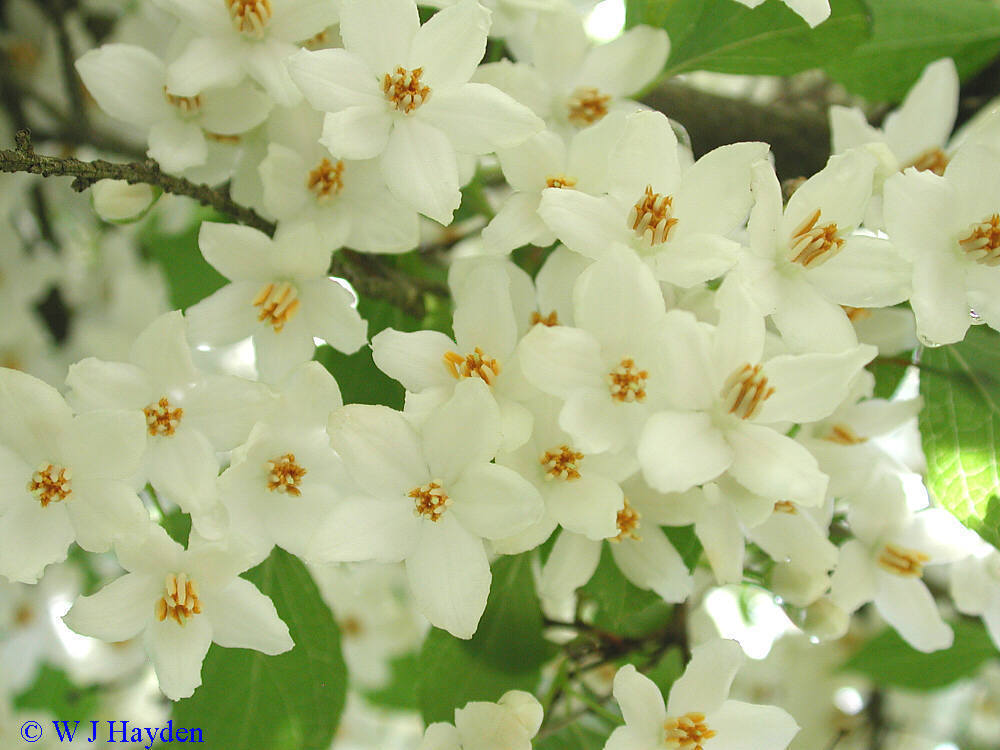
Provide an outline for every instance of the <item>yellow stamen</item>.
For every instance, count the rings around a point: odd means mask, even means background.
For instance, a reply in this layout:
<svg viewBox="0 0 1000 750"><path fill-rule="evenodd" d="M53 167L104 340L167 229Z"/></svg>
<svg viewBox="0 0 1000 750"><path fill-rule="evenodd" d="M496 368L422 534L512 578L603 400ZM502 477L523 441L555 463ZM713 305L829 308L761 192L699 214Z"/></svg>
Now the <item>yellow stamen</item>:
<svg viewBox="0 0 1000 750"><path fill-rule="evenodd" d="M603 118L609 111L608 105L613 97L601 93L598 89L590 87L582 87L575 90L568 100L568 121L579 127L585 127L594 123Z"/></svg>
<svg viewBox="0 0 1000 750"><path fill-rule="evenodd" d="M451 500L442 488L441 480L432 480L431 482L411 490L407 495L415 500L415 516L423 517L435 522L440 520L446 507L451 504Z"/></svg>
<svg viewBox="0 0 1000 750"><path fill-rule="evenodd" d="M270 0L225 0L227 5L232 23L235 29L241 33L254 38L262 38L265 32L265 28L273 13Z"/></svg>
<svg viewBox="0 0 1000 750"><path fill-rule="evenodd" d="M479 347L475 347L474 352L464 356L452 351L446 352L443 356L444 363L450 374L456 379L478 377L491 386L501 371L501 365L497 360L487 357Z"/></svg>
<svg viewBox="0 0 1000 750"><path fill-rule="evenodd" d="M187 619L202 612L196 581L188 579L185 573L171 574L167 575L165 583L165 594L156 603L155 611L158 621L162 622L169 618L174 620L177 624L182 626L186 624Z"/></svg>
<svg viewBox="0 0 1000 750"><path fill-rule="evenodd" d="M768 380L759 364L752 366L747 363L733 372L725 382L721 393L724 405L729 413L741 419L750 419L758 414L764 402L772 396L776 390L772 387L768 387Z"/></svg>
<svg viewBox="0 0 1000 750"><path fill-rule="evenodd" d="M270 283L264 286L252 302L253 306L262 308L258 316L258 321L267 321L273 328L276 333L281 332L284 327L296 314L300 306L300 302L297 298L297 289L290 282L281 282L279 283Z"/></svg>
<svg viewBox="0 0 1000 750"><path fill-rule="evenodd" d="M673 748L677 750L703 750L703 743L716 735L714 731L709 729L705 723L705 714L694 712L690 712L678 718L669 718L664 722L665 738L665 743L668 748Z"/></svg>
<svg viewBox="0 0 1000 750"><path fill-rule="evenodd" d="M647 397L645 388L648 377L648 371L638 369L633 359L625 358L607 376L607 381L609 385L612 398L622 403L641 402Z"/></svg>
<svg viewBox="0 0 1000 750"><path fill-rule="evenodd" d="M637 534L640 524L641 514L631 506L627 498L624 498L623 508L617 512L616 523L618 529L618 533L615 537L611 537L608 541L619 542L626 538L641 542L641 537Z"/></svg>
<svg viewBox="0 0 1000 750"><path fill-rule="evenodd" d="M994 214L987 219L972 226L968 235L964 238L959 240L959 244L968 258L980 264L990 267L1000 266L1000 214Z"/></svg>
<svg viewBox="0 0 1000 750"><path fill-rule="evenodd" d="M929 561L930 557L922 552L905 548L888 542L883 548L877 559L878 564L890 572L903 577L921 577L923 570L923 564Z"/></svg>
<svg viewBox="0 0 1000 750"><path fill-rule="evenodd" d="M798 264L805 268L813 268L818 267L837 255L843 248L845 241L839 234L839 230L836 223L817 225L822 211L817 208L814 213L805 219L793 233L787 257L790 262Z"/></svg>
<svg viewBox="0 0 1000 750"><path fill-rule="evenodd" d="M149 436L173 436L183 415L183 407L172 408L167 397L163 397L155 404L151 404L143 409L145 416Z"/></svg>
<svg viewBox="0 0 1000 750"><path fill-rule="evenodd" d="M267 488L271 491L287 494L297 497L301 495L300 484L303 477L307 474L307 470L296 463L295 454L288 453L268 461L266 465L268 470Z"/></svg>
<svg viewBox="0 0 1000 750"><path fill-rule="evenodd" d="M61 502L67 499L72 493L71 484L71 471L67 468L49 463L39 465L27 485L27 490L37 498L44 509L52 502Z"/></svg>
<svg viewBox="0 0 1000 750"><path fill-rule="evenodd" d="M651 186L646 186L644 193L631 209L627 223L637 236L645 240L653 247L666 241L673 227L677 224L678 220L672 216L672 196L655 193Z"/></svg>
<svg viewBox="0 0 1000 750"><path fill-rule="evenodd" d="M397 110L406 114L412 113L431 97L431 89L420 81L424 70L419 67L412 70L408 70L402 67L397 67L393 73L386 73L383 78L383 91L386 98Z"/></svg>
<svg viewBox="0 0 1000 750"><path fill-rule="evenodd" d="M584 458L584 454L573 451L568 445L561 445L553 450L545 451L539 459L542 466L546 467L546 480L555 479L572 480L579 479L580 475L577 465Z"/></svg>
<svg viewBox="0 0 1000 750"><path fill-rule="evenodd" d="M344 186L343 180L344 162L340 159L334 164L328 158L324 158L309 174L307 180L307 188L315 195L318 202L323 203L340 194Z"/></svg>

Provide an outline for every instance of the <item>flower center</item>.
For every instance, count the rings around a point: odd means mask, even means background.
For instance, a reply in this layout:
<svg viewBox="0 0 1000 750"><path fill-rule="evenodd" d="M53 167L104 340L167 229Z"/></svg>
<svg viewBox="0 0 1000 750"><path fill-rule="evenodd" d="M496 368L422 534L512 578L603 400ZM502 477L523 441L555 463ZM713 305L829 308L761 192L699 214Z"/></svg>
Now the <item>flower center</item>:
<svg viewBox="0 0 1000 750"><path fill-rule="evenodd" d="M905 577L921 577L923 570L923 564L929 560L929 556L919 551L906 548L888 542L883 548L877 559L878 564L890 572Z"/></svg>
<svg viewBox="0 0 1000 750"><path fill-rule="evenodd" d="M27 485L28 491L36 497L43 508L47 507L50 503L63 501L69 497L72 491L71 486L71 471L67 468L49 463L43 463L36 469Z"/></svg>
<svg viewBox="0 0 1000 750"><path fill-rule="evenodd" d="M986 220L972 226L969 235L959 241L960 246L971 260L990 267L1000 265L1000 214L994 214Z"/></svg>
<svg viewBox="0 0 1000 750"><path fill-rule="evenodd" d="M678 718L669 718L664 722L665 742L668 748L676 748L680 750L703 750L703 743L717 734L705 725L705 715L697 712L690 712Z"/></svg>
<svg viewBox="0 0 1000 750"><path fill-rule="evenodd" d="M295 454L288 453L271 460L266 463L268 471L267 488L271 491L288 494L297 497L301 495L299 487L302 479L308 471L296 463Z"/></svg>
<svg viewBox="0 0 1000 750"><path fill-rule="evenodd" d="M178 407L172 409L167 397L163 397L155 404L151 404L143 409L145 416L149 436L172 436L175 432L178 425L183 415L183 408Z"/></svg>
<svg viewBox="0 0 1000 750"><path fill-rule="evenodd" d="M608 112L608 106L612 97L606 94L602 94L598 89L590 87L582 87L575 90L568 99L568 118L570 122L579 127L584 127L594 123L603 118Z"/></svg>
<svg viewBox="0 0 1000 750"><path fill-rule="evenodd" d="M187 619L202 612L201 605L195 581L189 580L185 573L171 574L166 575L165 594L156 603L156 614L158 621L163 622L169 617L182 626L185 625Z"/></svg>
<svg viewBox="0 0 1000 750"><path fill-rule="evenodd" d="M343 180L344 164L342 160L338 160L335 164L324 158L308 175L307 184L308 189L315 195L318 202L323 203L338 195L342 190L344 186Z"/></svg>
<svg viewBox="0 0 1000 750"><path fill-rule="evenodd" d="M610 538L610 541L621 541L626 537L636 541L642 541L637 532L640 525L640 513L632 507L625 497L623 508L617 512L616 523L618 530L618 534L614 537Z"/></svg>
<svg viewBox="0 0 1000 750"><path fill-rule="evenodd" d="M646 396L645 384L648 378L648 371L638 369L633 359L627 358L621 360L618 366L608 373L607 378L610 388L611 398L623 403L628 402L643 401Z"/></svg>
<svg viewBox="0 0 1000 750"><path fill-rule="evenodd" d="M473 353L464 356L452 351L446 352L443 356L444 365L455 379L478 377L491 386L494 380L501 373L501 365L497 360L487 357L480 348L476 347Z"/></svg>
<svg viewBox="0 0 1000 750"><path fill-rule="evenodd" d="M839 423L832 426L827 434L822 439L842 445L856 445L866 442L867 438L858 436L849 425Z"/></svg>
<svg viewBox="0 0 1000 750"><path fill-rule="evenodd" d="M796 507L791 501L779 501L775 503L773 510L775 512L779 512L791 515L795 515L798 512Z"/></svg>
<svg viewBox="0 0 1000 750"><path fill-rule="evenodd" d="M577 183L577 179L575 178L564 175L556 175L546 177L546 186L549 188L574 188Z"/></svg>
<svg viewBox="0 0 1000 750"><path fill-rule="evenodd" d="M867 308L852 307L846 306L841 306L848 318L852 323L856 323L862 320L869 319L872 315L872 311Z"/></svg>
<svg viewBox="0 0 1000 750"><path fill-rule="evenodd" d="M570 480L579 479L581 475L576 464L584 458L584 454L574 451L568 446L564 444L552 450L545 451L540 458L540 462L546 469L546 480L557 479Z"/></svg>
<svg viewBox="0 0 1000 750"><path fill-rule="evenodd" d="M805 268L812 268L820 266L838 254L843 248L845 241L839 234L837 223L818 225L822 210L816 209L814 213L801 223L792 236L787 257L790 262L798 264Z"/></svg>
<svg viewBox="0 0 1000 750"><path fill-rule="evenodd" d="M764 402L773 395L776 389L768 387L768 380L762 371L761 365L746 364L734 371L724 383L722 391L723 403L729 413L741 419L749 419L757 415Z"/></svg>
<svg viewBox="0 0 1000 750"><path fill-rule="evenodd" d="M383 78L382 86L385 97L397 110L409 115L430 98L431 89L420 81L424 70L419 67L410 71L400 66L392 73L386 73Z"/></svg>
<svg viewBox="0 0 1000 750"><path fill-rule="evenodd" d="M651 185L647 185L644 193L634 205L629 213L628 224L637 236L647 241L651 247L665 242L671 230L678 220L671 215L673 196L654 193Z"/></svg>
<svg viewBox="0 0 1000 750"><path fill-rule="evenodd" d="M557 311L553 310L548 315L543 316L538 312L532 312L531 319L531 325L541 324L548 327L553 327L559 325L559 323Z"/></svg>
<svg viewBox="0 0 1000 750"><path fill-rule="evenodd" d="M940 148L934 147L923 152L914 160L903 168L913 167L920 171L929 171L939 176L943 176L946 168L949 163L949 158Z"/></svg>
<svg viewBox="0 0 1000 750"><path fill-rule="evenodd" d="M287 322L293 318L299 309L301 301L297 299L297 290L291 283L287 282L269 283L263 287L253 301L253 306L261 308L258 318L259 321L267 321L273 328L276 333L281 332Z"/></svg>
<svg viewBox="0 0 1000 750"><path fill-rule="evenodd" d="M233 27L239 32L258 39L263 37L265 28L273 13L270 0L226 0Z"/></svg>
<svg viewBox="0 0 1000 750"><path fill-rule="evenodd" d="M163 90L166 101L183 115L188 116L192 116L196 114L200 111L202 104L202 100L200 95L196 95L192 97L179 96L169 93L165 85Z"/></svg>
<svg viewBox="0 0 1000 750"><path fill-rule="evenodd" d="M440 521L445 508L452 502L442 488L441 480L432 480L431 482L411 490L407 495L415 500L415 515L424 517L434 522Z"/></svg>

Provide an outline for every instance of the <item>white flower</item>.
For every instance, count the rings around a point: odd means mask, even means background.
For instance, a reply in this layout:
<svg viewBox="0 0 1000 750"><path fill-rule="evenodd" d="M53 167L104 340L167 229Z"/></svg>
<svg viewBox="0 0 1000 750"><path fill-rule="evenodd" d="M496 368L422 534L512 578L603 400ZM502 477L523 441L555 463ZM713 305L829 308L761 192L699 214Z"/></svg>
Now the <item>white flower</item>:
<svg viewBox="0 0 1000 750"><path fill-rule="evenodd" d="M648 262L659 279L686 287L723 275L736 261L739 244L726 237L742 226L751 208L750 175L751 164L766 157L768 147L762 143L740 143L715 149L687 168L682 168L675 134L666 116L657 112L637 112L627 116L624 134L610 153L608 171L611 188L607 196L595 197L580 191L550 188L543 191L539 213L545 223L570 249L596 259L628 249Z"/></svg>
<svg viewBox="0 0 1000 750"><path fill-rule="evenodd" d="M481 154L516 145L543 128L543 123L532 112L495 88L481 83L467 83L484 55L490 13L474 0L464 0L437 13L421 28L414 0L344 0L341 15L341 32L346 50L302 51L289 62L289 71L314 109L327 112L321 141L333 154L346 159L379 159L383 177L390 190L401 200L437 222L448 225L461 200L457 154Z"/></svg>
<svg viewBox="0 0 1000 750"><path fill-rule="evenodd" d="M814 27L826 20L830 16L831 10L829 0L782 0L786 5L805 20L810 26ZM748 7L754 8L762 4L765 0L735 0Z"/></svg>
<svg viewBox="0 0 1000 750"><path fill-rule="evenodd" d="M237 576L249 567L247 561L215 546L204 545L186 550L170 539L160 526L150 526L148 534L115 545L120 564L129 572L101 589L96 595L79 598L63 619L73 631L109 642L125 641L143 634L163 693L173 700L189 697L201 683L201 665L212 641L223 647L253 649L271 655L286 652L294 645L271 600L248 581Z"/></svg>
<svg viewBox="0 0 1000 750"><path fill-rule="evenodd" d="M972 320L970 310L993 328L1000 330L1000 229L1000 158L994 150L971 143L957 152L941 177L929 171L918 172L913 169L892 177L885 184L885 220L887 231L894 244L911 256L913 264L913 289L910 300L916 318L918 338L929 346L953 343L962 340Z"/></svg>
<svg viewBox="0 0 1000 750"><path fill-rule="evenodd" d="M352 353L365 344L367 325L355 310L352 293L328 276L331 250L321 241L314 228L300 226L289 232L279 232L273 241L263 233L245 226L204 222L200 229L199 246L207 261L233 282L187 310L192 342L219 345L232 343L253 335L258 370L263 380L276 381L313 356L315 337L346 353Z"/></svg>
<svg viewBox="0 0 1000 750"><path fill-rule="evenodd" d="M158 317L135 339L128 362L107 362L90 357L71 366L67 379L70 403L82 411L98 409L125 409L137 415L146 427L147 438L139 448L144 448L142 474L156 489L189 513L201 534L216 537L223 531L217 503L216 482L219 467L215 452L230 450L244 441L261 412L273 399L264 385L225 375L202 375L193 364L182 314L177 310Z"/></svg>
<svg viewBox="0 0 1000 750"><path fill-rule="evenodd" d="M982 544L970 555L954 563L950 570L951 593L956 607L960 612L981 617L994 644L1000 649L1000 553L989 544Z"/></svg>
<svg viewBox="0 0 1000 750"><path fill-rule="evenodd" d="M528 244L544 247L555 243L555 235L537 214L543 191L551 187L580 190L596 196L608 189L607 178L608 154L624 125L624 117L604 118L599 124L575 134L567 146L561 137L550 131L533 136L522 144L511 149L500 149L497 154L504 175L514 192L508 197L496 215L484 229L482 235L485 246L490 253L507 253L516 248Z"/></svg>
<svg viewBox="0 0 1000 750"><path fill-rule="evenodd" d="M749 252L744 252L735 275L744 284L764 313L769 314L790 348L800 351L840 351L858 343L853 327L841 305L861 308L889 306L903 301L909 296L911 268L902 254L885 239L853 233L862 219L871 194L876 160L866 149L857 149L830 159L827 166L800 186L783 209L781 188L771 164L762 161L754 166L753 186L756 202L749 219Z"/></svg>
<svg viewBox="0 0 1000 750"><path fill-rule="evenodd" d="M404 560L417 608L435 625L463 639L474 635L490 589L491 575L483 539L499 539L515 534L539 520L544 508L537 490L513 470L491 463L500 443L500 414L486 385L474 377L459 383L450 399L426 420L418 433L399 413L385 407L349 404L332 415L329 428L332 446L340 454L348 471L366 494L343 499L317 529L309 558L321 562L376 560L390 562Z"/></svg>
<svg viewBox="0 0 1000 750"><path fill-rule="evenodd" d="M950 513L938 508L929 508L914 514L908 508L899 476L885 474L873 479L866 490L850 498L848 522L855 539L848 541L840 548L839 561L831 581L831 602L851 613L867 601L873 601L879 612L909 644L920 651L929 652L950 647L953 641L953 632L942 620L933 596L922 580L924 566L952 562L967 555L968 533Z"/></svg>
<svg viewBox="0 0 1000 750"><path fill-rule="evenodd" d="M337 3L331 0L222 0L218 2L202 0L154 0L157 5L180 20L190 40L178 58L171 63L168 70L167 86L174 94L192 97L211 87L236 85L247 76L253 78L275 102L283 106L291 106L301 99L301 95L292 81L285 66L285 60L298 49L297 43L310 39L337 21Z"/></svg>
<svg viewBox="0 0 1000 750"><path fill-rule="evenodd" d="M572 597L574 591L588 582L599 565L605 541L608 543L612 558L623 575L638 588L652 591L668 602L682 602L692 593L693 581L683 560L659 525L660 503L648 503L649 498L639 495L625 498L616 515L616 533L603 541L597 541L566 530L561 531L542 569L538 590L545 611L560 611Z"/></svg>
<svg viewBox="0 0 1000 750"><path fill-rule="evenodd" d="M209 157L206 134L230 136L242 133L260 124L266 117L271 105L267 96L249 86L233 87L236 81L221 89L221 82L215 82L213 87L199 88L182 95L167 87L167 70L161 60L144 48L123 44L109 44L88 52L76 61L76 67L87 89L106 113L117 119L139 127L147 136L149 156L157 160L165 171L176 173L205 164ZM215 4L222 10L223 0Z"/></svg>
<svg viewBox="0 0 1000 750"><path fill-rule="evenodd" d="M76 416L56 390L42 382L15 370L0 369L0 574L16 582L35 583L47 565L65 559L69 545L74 540L87 551L102 552L109 549L115 534L129 534L149 520L135 491L126 483L138 468L145 445L145 426L141 414L117 410L95 411Z"/></svg>
<svg viewBox="0 0 1000 750"><path fill-rule="evenodd" d="M665 305L660 287L647 267L636 259L624 253L619 258L609 256L593 264L578 277L574 293L576 327L536 325L520 342L519 354L524 375L537 388L564 401L559 424L573 439L577 449L586 453L621 450L633 444L648 415L665 402L669 362L661 355L665 345Z"/></svg>
<svg viewBox="0 0 1000 750"><path fill-rule="evenodd" d="M406 333L387 328L372 339L373 360L381 370L401 383L409 393L421 395L421 412L446 401L458 384L467 379L477 379L487 384L500 410L504 450L512 450L524 443L531 433L531 412L516 400L521 388L519 366L514 356L520 327L514 315L511 278L493 262L475 262L472 267L464 263L459 283L452 285L455 308L453 319L455 342L443 333L427 330ZM408 397L408 413L416 405Z"/></svg>
<svg viewBox="0 0 1000 750"><path fill-rule="evenodd" d="M624 98L638 93L653 81L664 68L670 49L669 37L664 30L642 25L632 28L608 43L596 45L586 36L581 14L571 11L539 13L534 29L522 39L509 40L519 63L500 62L482 66L474 78L496 86L530 107L563 136L598 122L610 112L629 112L641 106Z"/></svg>
<svg viewBox="0 0 1000 750"><path fill-rule="evenodd" d="M512 690L507 692L495 703L483 701L468 702L463 708L456 709L454 725L438 721L428 726L418 750L531 750L531 740L537 734L543 719L543 708L534 696L524 691Z"/></svg>
<svg viewBox="0 0 1000 750"><path fill-rule="evenodd" d="M661 354L670 365L664 386L670 408L652 415L639 439L638 455L644 476L651 486L663 492L682 492L726 473L753 493L773 501L788 500L807 506L821 505L826 495L827 479L808 450L784 434L790 422L809 423L829 415L846 397L851 380L876 353L875 348L861 345L834 354L820 353L764 357L765 328L761 317L738 284L726 281L719 292L720 322L714 331L685 311L673 310L667 316Z"/></svg>
<svg viewBox="0 0 1000 750"><path fill-rule="evenodd" d="M683 675L671 686L667 706L655 684L629 664L618 670L614 680L614 696L620 706L626 725L615 729L605 745L605 750L652 750L657 747L675 750L703 747L707 750L784 750L800 728L787 712L777 707L746 703L728 698L731 684L744 659L740 646L735 641L716 639L696 647Z"/></svg>
<svg viewBox="0 0 1000 750"><path fill-rule="evenodd" d="M304 105L272 115L268 128L271 138L266 155L259 167L263 190L263 208L286 228L293 222L312 222L316 224L325 243L331 247L347 246L365 252L394 253L412 250L419 243L418 216L413 209L392 195L386 187L377 160L355 161L333 157L318 141L323 117Z"/></svg>

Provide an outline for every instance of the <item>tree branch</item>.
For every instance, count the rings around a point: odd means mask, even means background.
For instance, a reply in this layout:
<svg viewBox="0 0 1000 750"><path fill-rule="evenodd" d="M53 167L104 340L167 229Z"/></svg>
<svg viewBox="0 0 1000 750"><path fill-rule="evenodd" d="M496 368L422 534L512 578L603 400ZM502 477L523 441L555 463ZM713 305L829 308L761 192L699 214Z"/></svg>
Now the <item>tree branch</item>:
<svg viewBox="0 0 1000 750"><path fill-rule="evenodd" d="M104 160L84 161L74 158L60 158L37 154L32 145L29 131L21 129L15 135L15 150L0 150L0 172L25 172L45 177L58 176L70 176L75 178L70 186L80 193L102 179L124 180L131 184L144 183L161 188L164 192L189 197L232 217L241 223L273 236L275 224L265 219L251 209L236 203L224 192L202 184L196 184L186 179L163 173L154 160L126 163L115 163Z"/></svg>

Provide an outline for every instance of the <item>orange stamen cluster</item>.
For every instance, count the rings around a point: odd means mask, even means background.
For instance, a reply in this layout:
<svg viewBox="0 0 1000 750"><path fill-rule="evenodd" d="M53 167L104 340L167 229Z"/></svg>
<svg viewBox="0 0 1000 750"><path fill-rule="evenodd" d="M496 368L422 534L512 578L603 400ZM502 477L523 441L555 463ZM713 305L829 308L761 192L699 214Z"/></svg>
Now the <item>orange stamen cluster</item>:
<svg viewBox="0 0 1000 750"><path fill-rule="evenodd" d="M610 541L621 541L626 538L629 538L636 541L641 541L641 537L637 533L640 523L641 514L632 507L626 497L624 500L623 508L617 512L616 522L618 533L615 537L612 537Z"/></svg>
<svg viewBox="0 0 1000 750"><path fill-rule="evenodd" d="M546 186L549 188L556 188L560 189L567 188L574 188L577 183L575 178L562 175L558 175L554 176L548 176L546 179Z"/></svg>
<svg viewBox="0 0 1000 750"><path fill-rule="evenodd" d="M878 564L890 572L903 577L913 577L918 578L922 576L923 564L929 561L930 557L922 552L905 548L888 542L883 548L877 559Z"/></svg>
<svg viewBox="0 0 1000 750"><path fill-rule="evenodd" d="M968 236L959 240L959 244L968 257L976 262L989 267L994 267L1000 265L1000 214L994 214L988 219L973 226Z"/></svg>
<svg viewBox="0 0 1000 750"><path fill-rule="evenodd" d="M344 163L341 159L334 163L324 157L317 166L309 172L307 180L307 187L316 197L319 202L326 202L340 193L344 186L343 179Z"/></svg>
<svg viewBox="0 0 1000 750"><path fill-rule="evenodd" d="M296 314L300 306L300 302L297 298L297 290L294 285L287 282L266 284L254 299L252 305L261 308L258 318L259 321L267 321L273 328L276 333L280 332L291 318Z"/></svg>
<svg viewBox="0 0 1000 750"><path fill-rule="evenodd" d="M296 463L295 455L290 452L267 462L268 475L267 486L269 490L298 497L302 494L299 486L302 479L308 471Z"/></svg>
<svg viewBox="0 0 1000 750"><path fill-rule="evenodd" d="M542 466L546 467L546 480L555 479L572 480L579 479L580 475L577 464L584 458L584 454L573 451L568 445L562 445L553 450L545 451L539 459Z"/></svg>
<svg viewBox="0 0 1000 750"><path fill-rule="evenodd" d="M829 431L822 439L842 445L856 445L866 442L867 438L858 436L849 425L839 423L832 426Z"/></svg>
<svg viewBox="0 0 1000 750"><path fill-rule="evenodd" d="M790 262L798 264L805 268L814 268L820 266L837 255L843 248L845 241L839 234L837 223L831 223L823 225L818 224L821 213L821 209L817 209L800 224L793 233L787 257Z"/></svg>
<svg viewBox="0 0 1000 750"><path fill-rule="evenodd" d="M638 369L633 359L625 357L607 376L607 381L609 385L612 398L622 403L640 402L644 400L647 394L645 388L648 377L648 371Z"/></svg>
<svg viewBox="0 0 1000 750"><path fill-rule="evenodd" d="M196 95L192 97L180 96L174 95L168 92L165 85L163 90L166 101L184 115L192 115L196 114L200 111L202 104L202 99L200 95Z"/></svg>
<svg viewBox="0 0 1000 750"><path fill-rule="evenodd" d="M741 419L750 419L758 414L765 401L773 395L776 390L772 387L768 387L768 380L762 371L761 365L753 365L745 364L740 368L734 371L725 382L722 389L722 396L724 404L728 412Z"/></svg>
<svg viewBox="0 0 1000 750"><path fill-rule="evenodd" d="M183 415L183 407L171 408L170 402L166 397L162 397L156 404L151 404L143 409L146 420L148 435L153 436L173 436Z"/></svg>
<svg viewBox="0 0 1000 750"><path fill-rule="evenodd" d="M659 194L654 192L651 185L647 185L643 194L630 211L627 223L631 229L653 247L666 241L673 227L677 224L678 220L672 216L672 196Z"/></svg>
<svg viewBox="0 0 1000 750"><path fill-rule="evenodd" d="M927 150L922 153L914 160L902 168L913 167L920 171L929 171L939 176L943 176L946 169L949 163L949 158L942 149L935 147Z"/></svg>
<svg viewBox="0 0 1000 750"><path fill-rule="evenodd" d="M69 469L49 463L40 465L34 473L27 485L28 491L37 498L43 508L47 507L50 503L65 501L71 494L71 473Z"/></svg>
<svg viewBox="0 0 1000 750"><path fill-rule="evenodd" d="M419 67L411 71L398 66L393 73L386 73L383 78L383 91L386 98L397 110L409 115L430 98L431 94L431 89L420 81L424 70Z"/></svg>
<svg viewBox="0 0 1000 750"><path fill-rule="evenodd" d="M270 0L226 0L231 20L235 29L241 33L258 38L263 37L265 28L273 13Z"/></svg>
<svg viewBox="0 0 1000 750"><path fill-rule="evenodd" d="M156 603L156 616L158 621L162 622L169 618L181 626L185 625L187 619L202 612L196 584L193 580L189 580L184 572L177 574L170 574L166 577L165 594Z"/></svg>
<svg viewBox="0 0 1000 750"><path fill-rule="evenodd" d="M478 377L491 386L501 371L501 365L497 360L487 357L480 347L475 347L474 352L464 356L452 351L446 352L443 356L444 363L450 374L456 379Z"/></svg>
<svg viewBox="0 0 1000 750"><path fill-rule="evenodd" d="M705 725L705 715L697 712L690 712L678 718L668 718L664 723L666 747L678 750L703 750L703 743L717 734Z"/></svg>
<svg viewBox="0 0 1000 750"><path fill-rule="evenodd" d="M590 87L582 87L573 92L568 101L568 120L573 124L579 127L585 127L594 123L603 118L609 111L608 106L612 97L601 93L598 89Z"/></svg>
<svg viewBox="0 0 1000 750"><path fill-rule="evenodd" d="M548 327L553 327L559 325L559 323L557 311L553 310L545 316L543 316L538 312L532 312L531 317L531 325L541 324Z"/></svg>
<svg viewBox="0 0 1000 750"><path fill-rule="evenodd" d="M411 490L407 495L415 500L415 515L426 518L434 522L439 521L445 509L451 502L450 497L443 491L441 480L432 480L431 482Z"/></svg>

